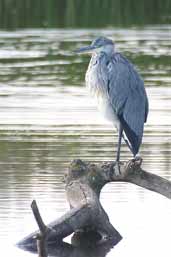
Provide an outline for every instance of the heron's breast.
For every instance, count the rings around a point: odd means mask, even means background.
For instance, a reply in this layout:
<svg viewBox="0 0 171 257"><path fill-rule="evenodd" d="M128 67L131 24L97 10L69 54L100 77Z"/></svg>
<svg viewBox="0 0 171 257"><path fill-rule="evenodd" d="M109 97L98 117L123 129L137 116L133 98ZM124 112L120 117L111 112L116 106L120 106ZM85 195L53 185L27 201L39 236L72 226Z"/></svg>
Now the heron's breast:
<svg viewBox="0 0 171 257"><path fill-rule="evenodd" d="M90 95L98 99L99 98L104 98L106 93L104 87L103 82L103 78L102 80L101 75L98 71L98 70L96 66L94 67L89 67L86 73L86 78L85 76L86 84L87 88L90 93Z"/></svg>
<svg viewBox="0 0 171 257"><path fill-rule="evenodd" d="M110 100L105 86L107 82L105 81L107 80L105 76L103 76L102 70L100 66L94 62L97 60L93 59L92 59L88 68L85 79L86 81L86 85L90 94L93 98L99 110L103 115L104 117L113 123L114 123L114 125L118 127L118 125L119 121L115 112L110 102Z"/></svg>
<svg viewBox="0 0 171 257"><path fill-rule="evenodd" d="M108 95L104 93L104 91L98 86L94 85L94 86L87 84L87 86L91 96L92 96L99 111L101 112L104 117L105 118L111 122L118 128L119 122L118 118L110 102Z"/></svg>
<svg viewBox="0 0 171 257"><path fill-rule="evenodd" d="M97 98L96 99L97 106L99 110L106 119L111 122L118 128L119 122L118 118L108 98L105 97L99 94Z"/></svg>

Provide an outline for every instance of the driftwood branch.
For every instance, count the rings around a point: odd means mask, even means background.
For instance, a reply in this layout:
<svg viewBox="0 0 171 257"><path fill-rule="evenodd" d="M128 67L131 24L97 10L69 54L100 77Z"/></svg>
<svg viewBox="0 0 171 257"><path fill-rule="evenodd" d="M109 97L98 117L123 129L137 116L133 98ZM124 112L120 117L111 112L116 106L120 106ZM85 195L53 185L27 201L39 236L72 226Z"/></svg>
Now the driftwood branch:
<svg viewBox="0 0 171 257"><path fill-rule="evenodd" d="M86 233L90 231L97 232L99 236L97 238L98 244L108 240L112 241L113 245L117 244L122 238L118 231L113 226L110 222L108 217L99 200L101 190L106 183L120 181L132 183L155 192L159 193L168 198L171 199L171 182L157 175L144 171L141 167L142 159L138 158L136 160L132 160L126 163L120 163L120 173L118 176L118 166L115 167L115 162L97 163L99 164L84 162L80 160L75 160L71 163L65 180L66 184L66 194L70 207L70 211L69 211L59 219L54 221L48 225L47 236L47 242L50 243L55 242L59 244L62 240L64 238L74 232L80 235L81 234ZM28 245L34 248L35 246L35 236L37 232L34 232L19 242L17 246L29 248ZM40 222L39 226L45 229L43 222Z"/></svg>
<svg viewBox="0 0 171 257"><path fill-rule="evenodd" d="M47 257L46 241L46 237L47 235L48 229L44 223L41 217L37 204L35 200L33 200L31 204L31 208L34 215L36 221L38 225L40 232L35 235L35 239L37 240L37 246L38 256L41 257Z"/></svg>
<svg viewBox="0 0 171 257"><path fill-rule="evenodd" d="M171 181L168 180L152 173L146 171L141 168L142 159L138 158L137 159L129 161L128 163L124 163L121 167L122 171L120 176L116 176L115 173L115 167L110 163L107 165L109 170L113 168L111 179L111 181L118 181L129 182L133 184L135 184L146 189L153 191L162 195L170 199L171 199Z"/></svg>
<svg viewBox="0 0 171 257"><path fill-rule="evenodd" d="M47 228L43 221L38 208L37 204L35 200L33 200L31 204L31 208L34 215L35 219L37 223L41 234L45 236L47 231Z"/></svg>

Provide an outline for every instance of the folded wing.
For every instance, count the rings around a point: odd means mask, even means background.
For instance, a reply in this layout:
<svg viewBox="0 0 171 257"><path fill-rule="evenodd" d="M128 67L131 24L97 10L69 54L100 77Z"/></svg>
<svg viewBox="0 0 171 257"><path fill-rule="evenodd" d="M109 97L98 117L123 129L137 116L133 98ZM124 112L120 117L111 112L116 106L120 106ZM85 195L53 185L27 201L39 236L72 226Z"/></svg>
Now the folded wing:
<svg viewBox="0 0 171 257"><path fill-rule="evenodd" d="M124 57L120 53L114 54L112 59L108 65L108 96L113 107L122 125L124 131L132 147L134 156L138 151L142 140L144 124L147 118L148 112L148 101L147 96L145 90L143 81L131 63Z"/></svg>

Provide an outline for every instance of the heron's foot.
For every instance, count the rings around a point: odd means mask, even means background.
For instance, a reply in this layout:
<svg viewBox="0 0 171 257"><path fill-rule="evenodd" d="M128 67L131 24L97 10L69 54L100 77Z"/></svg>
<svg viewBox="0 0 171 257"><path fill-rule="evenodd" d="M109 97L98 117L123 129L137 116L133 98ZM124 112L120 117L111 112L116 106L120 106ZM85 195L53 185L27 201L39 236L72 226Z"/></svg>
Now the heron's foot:
<svg viewBox="0 0 171 257"><path fill-rule="evenodd" d="M129 161L128 161L127 165L127 169L140 167L142 163L142 158L139 156L135 156L134 158Z"/></svg>
<svg viewBox="0 0 171 257"><path fill-rule="evenodd" d="M132 161L135 167L136 166L141 166L142 162L142 158L139 156L135 156L132 160Z"/></svg>
<svg viewBox="0 0 171 257"><path fill-rule="evenodd" d="M110 237L106 234L100 236L103 236L101 238L97 243L97 245L100 245L109 241L110 239Z"/></svg>
<svg viewBox="0 0 171 257"><path fill-rule="evenodd" d="M117 176L121 176L122 172L121 174L120 163L119 161L116 161L114 167L116 177Z"/></svg>
<svg viewBox="0 0 171 257"><path fill-rule="evenodd" d="M112 247L118 243L119 243L120 240L122 240L122 236L117 232L117 235L116 233L114 234L109 234L105 233L101 234L101 238L97 243L97 245L99 245L107 243L112 243Z"/></svg>

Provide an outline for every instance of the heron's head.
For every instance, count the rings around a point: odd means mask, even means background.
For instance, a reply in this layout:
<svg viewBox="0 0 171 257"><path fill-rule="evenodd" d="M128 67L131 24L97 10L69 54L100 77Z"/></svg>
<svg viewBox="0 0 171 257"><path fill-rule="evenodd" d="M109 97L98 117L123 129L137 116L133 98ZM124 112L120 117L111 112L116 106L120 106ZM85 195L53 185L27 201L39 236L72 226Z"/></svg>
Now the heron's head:
<svg viewBox="0 0 171 257"><path fill-rule="evenodd" d="M103 37L100 37L96 39L91 43L91 45L84 47L81 48L75 51L77 53L92 53L90 54L94 53L105 52L107 54L112 54L114 51L114 45L113 41L107 38Z"/></svg>

